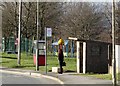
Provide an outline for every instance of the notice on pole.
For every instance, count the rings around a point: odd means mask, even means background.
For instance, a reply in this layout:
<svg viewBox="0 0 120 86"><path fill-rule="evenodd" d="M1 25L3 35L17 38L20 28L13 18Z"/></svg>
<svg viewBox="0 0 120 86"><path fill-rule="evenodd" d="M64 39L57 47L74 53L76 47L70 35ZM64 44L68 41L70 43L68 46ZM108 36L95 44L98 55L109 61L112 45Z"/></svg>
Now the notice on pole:
<svg viewBox="0 0 120 86"><path fill-rule="evenodd" d="M51 28L47 28L47 37L51 37L52 35L52 29Z"/></svg>

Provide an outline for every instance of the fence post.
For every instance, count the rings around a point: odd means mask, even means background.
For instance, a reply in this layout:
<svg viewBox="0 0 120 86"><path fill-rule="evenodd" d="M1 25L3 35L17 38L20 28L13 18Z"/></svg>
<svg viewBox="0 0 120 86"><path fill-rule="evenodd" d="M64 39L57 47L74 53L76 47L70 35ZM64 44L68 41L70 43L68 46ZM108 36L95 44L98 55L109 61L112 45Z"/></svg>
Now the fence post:
<svg viewBox="0 0 120 86"><path fill-rule="evenodd" d="M29 39L25 38L25 50L28 56L28 40Z"/></svg>
<svg viewBox="0 0 120 86"><path fill-rule="evenodd" d="M2 51L5 52L5 37L3 37L2 40Z"/></svg>

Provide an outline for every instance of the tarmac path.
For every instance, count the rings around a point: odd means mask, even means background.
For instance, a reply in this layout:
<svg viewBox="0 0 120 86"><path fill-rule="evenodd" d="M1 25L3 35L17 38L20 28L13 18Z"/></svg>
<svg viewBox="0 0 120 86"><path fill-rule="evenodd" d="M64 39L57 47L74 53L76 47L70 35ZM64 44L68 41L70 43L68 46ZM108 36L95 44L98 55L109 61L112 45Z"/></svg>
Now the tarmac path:
<svg viewBox="0 0 120 86"><path fill-rule="evenodd" d="M33 77L22 75L15 74L7 73L2 73L2 84L59 84L59 83L53 80L42 77L38 76L40 77ZM1 77L1 76L0 75L0 77Z"/></svg>

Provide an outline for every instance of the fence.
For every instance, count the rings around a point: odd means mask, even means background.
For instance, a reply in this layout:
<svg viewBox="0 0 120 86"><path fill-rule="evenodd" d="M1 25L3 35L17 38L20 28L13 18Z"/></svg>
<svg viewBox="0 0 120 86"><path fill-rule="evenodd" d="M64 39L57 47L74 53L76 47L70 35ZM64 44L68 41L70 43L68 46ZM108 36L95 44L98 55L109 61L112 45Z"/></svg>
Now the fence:
<svg viewBox="0 0 120 86"><path fill-rule="evenodd" d="M4 38L3 36L2 41L2 50L3 52L10 51L17 51L18 45L15 44L16 39L14 37ZM33 46L32 40L30 40L26 38L21 38L21 52L30 52L31 54Z"/></svg>

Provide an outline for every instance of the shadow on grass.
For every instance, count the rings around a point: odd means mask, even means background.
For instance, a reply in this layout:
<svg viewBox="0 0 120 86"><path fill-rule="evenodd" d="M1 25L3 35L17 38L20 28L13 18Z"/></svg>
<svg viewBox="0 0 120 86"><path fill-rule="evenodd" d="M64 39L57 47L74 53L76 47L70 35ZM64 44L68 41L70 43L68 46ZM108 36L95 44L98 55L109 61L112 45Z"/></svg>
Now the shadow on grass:
<svg viewBox="0 0 120 86"><path fill-rule="evenodd" d="M52 70L48 70L48 72L52 72Z"/></svg>
<svg viewBox="0 0 120 86"><path fill-rule="evenodd" d="M18 66L14 66L11 68L25 68L36 67L34 65L24 66L25 65L22 65Z"/></svg>
<svg viewBox="0 0 120 86"><path fill-rule="evenodd" d="M18 58L12 57L8 57L2 56L2 58L12 59L16 59Z"/></svg>
<svg viewBox="0 0 120 86"><path fill-rule="evenodd" d="M66 73L70 73L73 72L73 73L77 71L70 70L66 70L62 72ZM48 70L48 72L52 72L52 70Z"/></svg>
<svg viewBox="0 0 120 86"><path fill-rule="evenodd" d="M72 72L77 72L73 70L66 70L63 72L67 73Z"/></svg>
<svg viewBox="0 0 120 86"><path fill-rule="evenodd" d="M3 61L0 63L9 63L9 61Z"/></svg>
<svg viewBox="0 0 120 86"><path fill-rule="evenodd" d="M11 68L24 68L24 66L14 66Z"/></svg>

